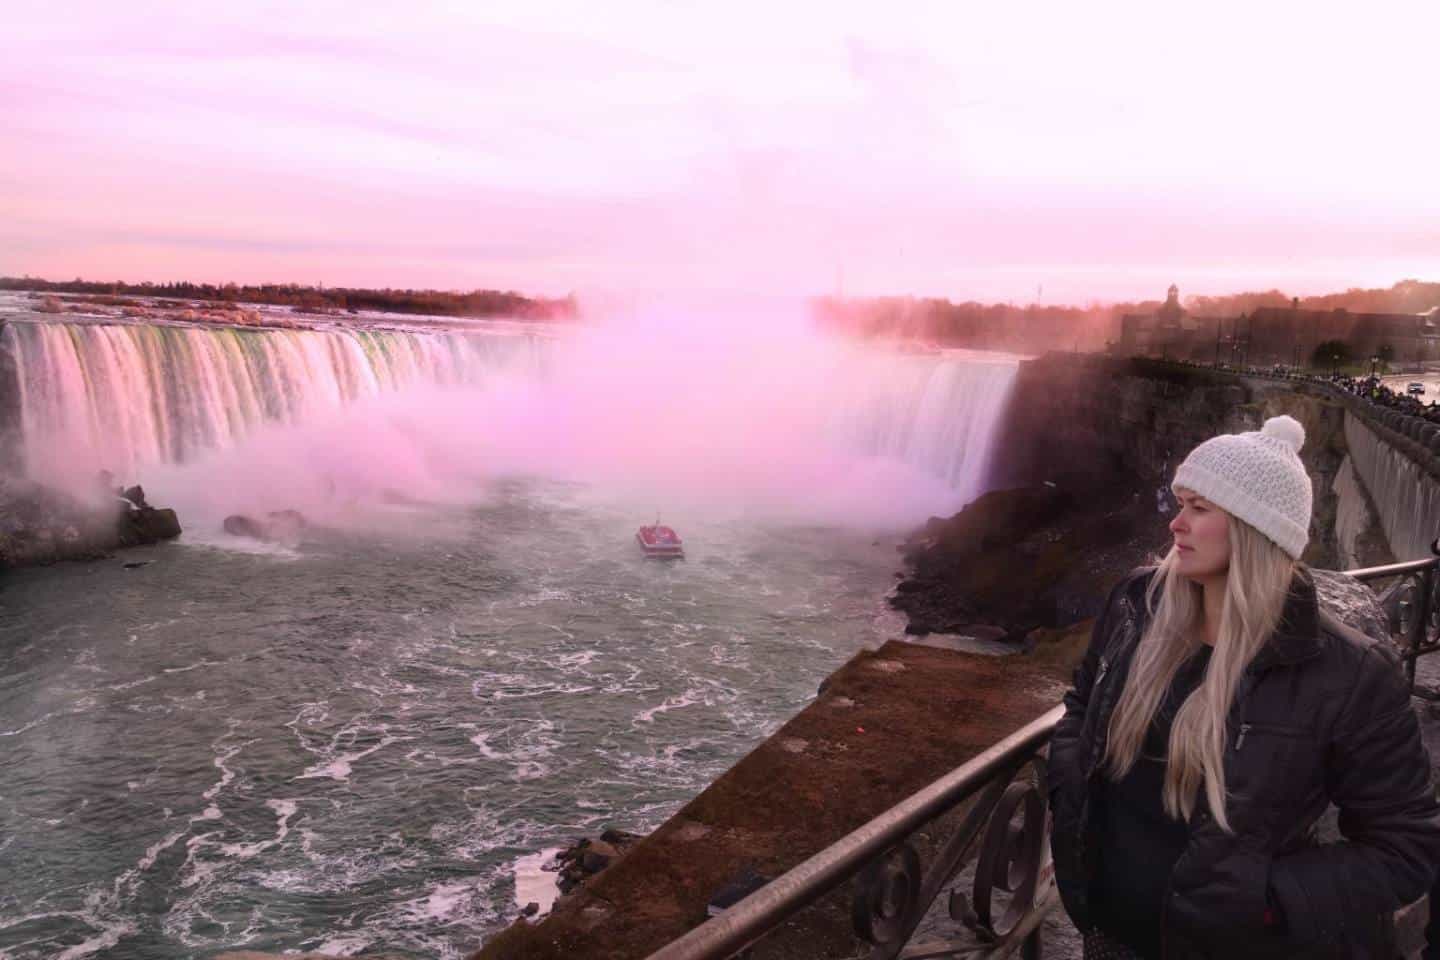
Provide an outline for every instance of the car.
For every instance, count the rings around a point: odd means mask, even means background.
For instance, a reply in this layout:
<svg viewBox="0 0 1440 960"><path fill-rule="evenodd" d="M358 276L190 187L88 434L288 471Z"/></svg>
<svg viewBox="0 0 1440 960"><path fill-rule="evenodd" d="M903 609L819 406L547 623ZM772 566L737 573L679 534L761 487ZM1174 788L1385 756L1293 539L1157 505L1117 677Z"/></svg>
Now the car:
<svg viewBox="0 0 1440 960"><path fill-rule="evenodd" d="M1407 385L1407 393L1411 395L1420 395L1425 393L1426 389L1423 383L1417 382L1412 382Z"/></svg>

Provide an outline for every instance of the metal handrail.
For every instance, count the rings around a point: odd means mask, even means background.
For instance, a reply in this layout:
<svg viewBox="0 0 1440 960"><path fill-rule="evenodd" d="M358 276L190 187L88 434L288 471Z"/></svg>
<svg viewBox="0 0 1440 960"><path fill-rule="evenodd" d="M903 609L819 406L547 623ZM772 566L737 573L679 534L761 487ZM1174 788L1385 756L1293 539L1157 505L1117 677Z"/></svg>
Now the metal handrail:
<svg viewBox="0 0 1440 960"><path fill-rule="evenodd" d="M720 960L737 952L779 924L786 917L813 902L866 867L893 846L940 815L1025 765L1050 738L1064 711L1063 705L1058 705L983 752L786 872L732 907L651 954L649 960Z"/></svg>
<svg viewBox="0 0 1440 960"><path fill-rule="evenodd" d="M1435 567L1440 562L1440 558L1433 557L1409 561L1399 562L1392 564L1342 571L1347 575L1363 581L1407 574Z"/></svg>
<svg viewBox="0 0 1440 960"><path fill-rule="evenodd" d="M1430 623L1435 607L1436 572L1440 565L1440 538L1431 544L1432 557L1348 571L1343 572L1362 582L1393 577L1407 577L1413 581L1414 600L1408 602L1409 623L1401 623L1402 630L1407 633L1408 648L1401 656L1413 696L1428 701L1440 701L1440 692L1428 689L1417 689L1415 685L1417 662L1420 657L1440 650L1440 634L1431 636Z"/></svg>

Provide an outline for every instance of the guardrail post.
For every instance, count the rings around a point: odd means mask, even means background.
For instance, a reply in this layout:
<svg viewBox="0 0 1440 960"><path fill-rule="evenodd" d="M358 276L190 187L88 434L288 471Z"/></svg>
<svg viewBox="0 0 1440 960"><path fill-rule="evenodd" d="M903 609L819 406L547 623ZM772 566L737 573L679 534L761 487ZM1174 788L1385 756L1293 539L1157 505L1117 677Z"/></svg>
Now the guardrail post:
<svg viewBox="0 0 1440 960"><path fill-rule="evenodd" d="M1423 648L1427 645L1434 581L1435 565L1431 563L1420 572L1416 586L1418 595L1415 599L1412 611L1413 621L1410 626L1410 656L1406 662L1406 671L1412 693L1414 688L1417 662Z"/></svg>

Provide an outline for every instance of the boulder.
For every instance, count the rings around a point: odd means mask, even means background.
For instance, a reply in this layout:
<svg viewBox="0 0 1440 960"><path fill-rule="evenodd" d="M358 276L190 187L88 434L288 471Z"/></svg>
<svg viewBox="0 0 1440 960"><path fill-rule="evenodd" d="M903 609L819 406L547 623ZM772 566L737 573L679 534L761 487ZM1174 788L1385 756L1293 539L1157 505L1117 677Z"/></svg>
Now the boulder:
<svg viewBox="0 0 1440 960"><path fill-rule="evenodd" d="M558 853L554 861L558 874L556 882L563 895L567 894L619 860L637 843L645 837L641 835L608 827L599 838L581 838L574 844Z"/></svg>
<svg viewBox="0 0 1440 960"><path fill-rule="evenodd" d="M307 524L304 515L295 509L268 512L263 520L240 514L230 515L222 522L225 532L234 536L246 537L264 542L279 542L292 545L297 544Z"/></svg>
<svg viewBox="0 0 1440 960"><path fill-rule="evenodd" d="M267 539L264 526L254 519L244 515L228 515L223 522L223 528L225 532L233 536L247 537L263 541Z"/></svg>
<svg viewBox="0 0 1440 960"><path fill-rule="evenodd" d="M156 508L146 506L139 509L121 510L117 516L119 546L132 546L150 544L177 537L183 532L174 509Z"/></svg>
<svg viewBox="0 0 1440 960"><path fill-rule="evenodd" d="M1340 572L1312 568L1311 573L1322 609L1341 622L1375 639L1389 640L1390 635L1389 619L1379 597L1366 584Z"/></svg>
<svg viewBox="0 0 1440 960"><path fill-rule="evenodd" d="M581 855L581 864L586 873L592 874L597 873L609 866L620 855L615 847L602 840L592 840Z"/></svg>

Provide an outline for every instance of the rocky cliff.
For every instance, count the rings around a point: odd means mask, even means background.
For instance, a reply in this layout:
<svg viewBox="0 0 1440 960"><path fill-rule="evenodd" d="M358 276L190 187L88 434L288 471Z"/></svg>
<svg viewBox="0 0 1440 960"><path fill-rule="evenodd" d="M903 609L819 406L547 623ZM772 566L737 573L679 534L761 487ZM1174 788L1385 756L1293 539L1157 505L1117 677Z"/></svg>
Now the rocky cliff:
<svg viewBox="0 0 1440 960"><path fill-rule="evenodd" d="M1347 441L1347 405L1324 386L1302 381L1272 380L1155 361L1054 353L1021 364L1001 425L987 493L952 518L934 518L905 545L908 576L899 583L890 603L907 614L910 634L946 633L990 640L1023 641L1036 630L1061 627L1097 613L1109 586L1135 566L1157 560L1168 549L1173 505L1168 485L1178 464L1196 445L1217 434L1259 429L1266 418L1284 413L1299 419L1308 434L1301 456L1314 485L1315 502L1310 543L1302 559L1315 568L1344 569L1393 561L1381 511L1375 510L1361 476L1373 457L1362 453L1358 471Z"/></svg>
<svg viewBox="0 0 1440 960"><path fill-rule="evenodd" d="M1308 438L1300 454L1314 485L1315 505L1310 544L1302 558L1313 566L1332 568L1391 560L1383 544L1370 536L1364 511L1352 511L1350 549L1364 556L1344 557L1336 527L1342 493L1349 496L1353 488L1337 481L1349 453L1345 433L1345 404L1322 388L1304 381L1272 380L1143 359L1052 353L1022 364L1002 426L989 486L1003 488L1051 481L1084 495L1124 486L1156 513L1168 508L1169 481L1180 461L1195 445L1219 433L1258 430L1266 418L1287 413L1303 423Z"/></svg>

